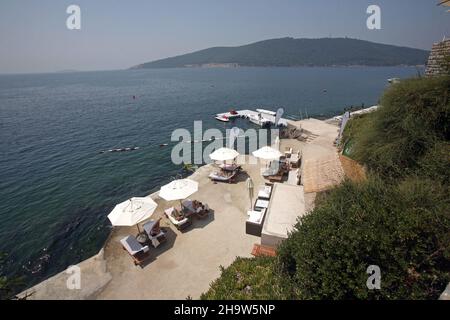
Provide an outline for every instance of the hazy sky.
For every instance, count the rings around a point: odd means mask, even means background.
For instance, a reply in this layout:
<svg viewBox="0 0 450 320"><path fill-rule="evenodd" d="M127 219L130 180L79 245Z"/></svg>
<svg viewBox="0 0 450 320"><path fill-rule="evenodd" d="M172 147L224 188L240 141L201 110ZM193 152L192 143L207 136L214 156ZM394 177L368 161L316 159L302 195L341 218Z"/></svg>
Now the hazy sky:
<svg viewBox="0 0 450 320"><path fill-rule="evenodd" d="M445 8L436 6L437 0L198 0L69 0L41 0L37 1L11 0L0 0L0 73L60 71L68 69L89 70L121 69L152 60L185 53L213 46L234 46L272 38L291 36L296 38L341 37L345 36L379 42L419 48L430 49L433 42L440 41L446 35L450 37L450 15ZM382 30L368 30L366 26L367 8L371 3L381 6ZM66 25L66 9L71 3L81 6L81 30L67 30Z"/></svg>

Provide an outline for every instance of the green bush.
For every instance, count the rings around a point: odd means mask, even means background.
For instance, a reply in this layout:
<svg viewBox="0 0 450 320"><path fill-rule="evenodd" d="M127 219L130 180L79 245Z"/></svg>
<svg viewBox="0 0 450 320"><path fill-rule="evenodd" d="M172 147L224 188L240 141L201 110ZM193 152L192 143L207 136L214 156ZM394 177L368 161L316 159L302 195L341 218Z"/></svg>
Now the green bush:
<svg viewBox="0 0 450 320"><path fill-rule="evenodd" d="M280 277L280 273L276 269L275 258L264 257L256 258L242 258L238 257L227 269L221 268L222 273L221 277L213 282L208 292L204 293L200 298L206 300L221 300L226 299L235 300L239 299L258 300L269 299L274 300L293 299L294 297L289 288L289 284Z"/></svg>
<svg viewBox="0 0 450 320"><path fill-rule="evenodd" d="M347 182L331 191L314 211L301 219L294 232L282 244L279 251L280 260L284 270L293 283L301 299L436 299L450 279L450 239L449 235L450 221L448 194L433 182L410 179L396 186L388 185L378 178L371 178L367 182L358 184ZM366 283L368 276L365 271L369 265L378 265L381 269L381 290L368 290Z"/></svg>
<svg viewBox="0 0 450 320"><path fill-rule="evenodd" d="M393 86L385 92L381 100L381 107L377 112L359 119L351 120L344 136L346 140L352 139L352 152L351 156L386 177L399 177L409 175L417 169L419 159L425 155L437 142L450 140L450 77L439 77L439 78L407 80Z"/></svg>

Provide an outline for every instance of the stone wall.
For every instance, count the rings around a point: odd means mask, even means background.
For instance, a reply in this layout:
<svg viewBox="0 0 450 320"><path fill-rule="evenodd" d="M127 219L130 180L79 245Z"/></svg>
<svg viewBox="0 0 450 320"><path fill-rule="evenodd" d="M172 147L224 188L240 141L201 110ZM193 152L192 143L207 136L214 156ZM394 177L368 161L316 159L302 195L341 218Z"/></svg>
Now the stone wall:
<svg viewBox="0 0 450 320"><path fill-rule="evenodd" d="M450 39L433 44L432 50L429 57L425 74L428 76L436 76L440 75L449 74L450 70L449 69L449 62L445 59L450 56Z"/></svg>

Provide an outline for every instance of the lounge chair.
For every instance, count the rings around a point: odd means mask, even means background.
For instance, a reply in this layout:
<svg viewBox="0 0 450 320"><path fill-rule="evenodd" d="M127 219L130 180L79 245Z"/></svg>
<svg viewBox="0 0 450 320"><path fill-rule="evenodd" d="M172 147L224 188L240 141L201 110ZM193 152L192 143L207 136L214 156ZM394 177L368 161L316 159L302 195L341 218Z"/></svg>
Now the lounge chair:
<svg viewBox="0 0 450 320"><path fill-rule="evenodd" d="M227 171L233 172L235 171L239 171L243 168L242 167L234 163L232 164L221 164L220 167L222 170Z"/></svg>
<svg viewBox="0 0 450 320"><path fill-rule="evenodd" d="M298 185L299 183L299 169L297 169L295 170L289 171L288 180L287 179L287 184L294 185Z"/></svg>
<svg viewBox="0 0 450 320"><path fill-rule="evenodd" d="M258 198L266 200L269 200L271 195L272 187L267 185L263 185L259 190L258 194Z"/></svg>
<svg viewBox="0 0 450 320"><path fill-rule="evenodd" d="M281 167L281 163L278 161L273 161L271 162L270 163L269 168L266 169L262 174L263 177L267 177L274 176L278 174L279 174Z"/></svg>
<svg viewBox="0 0 450 320"><path fill-rule="evenodd" d="M300 150L299 152L295 153L292 154L289 160L290 165L294 168L295 168L299 167L299 163L301 158L300 154Z"/></svg>
<svg viewBox="0 0 450 320"><path fill-rule="evenodd" d="M161 219L157 219L159 220L151 220L144 224L143 227L144 230L148 236L152 244L155 248L159 246L162 243L166 241L166 237L164 232L160 229L159 225Z"/></svg>
<svg viewBox="0 0 450 320"><path fill-rule="evenodd" d="M207 204L202 204L202 203L195 200L193 200L187 199L182 201L182 211L186 213L184 214L191 215L195 215L199 218L202 219L208 216L210 210Z"/></svg>
<svg viewBox="0 0 450 320"><path fill-rule="evenodd" d="M283 178L283 174L277 174L279 175L270 176L265 178L269 179L269 181L274 182L282 182Z"/></svg>
<svg viewBox="0 0 450 320"><path fill-rule="evenodd" d="M130 235L120 240L121 243L123 247L130 255L133 259L135 265L141 265L146 259L150 257L149 251L149 247L147 246L142 246L137 240L134 236Z"/></svg>
<svg viewBox="0 0 450 320"><path fill-rule="evenodd" d="M192 222L190 218L181 215L179 219L178 217L177 219L176 214L178 211L176 208L172 207L170 208L165 210L165 215L178 230L182 230L189 226Z"/></svg>
<svg viewBox="0 0 450 320"><path fill-rule="evenodd" d="M237 172L238 171L234 171L229 173L227 173L223 171L221 172L214 172L209 175L209 178L213 181L226 182L230 183L234 181L234 177L236 176Z"/></svg>
<svg viewBox="0 0 450 320"><path fill-rule="evenodd" d="M260 199L256 199L254 206L254 211L262 211L268 208L269 204L269 202L268 200Z"/></svg>
<svg viewBox="0 0 450 320"><path fill-rule="evenodd" d="M285 153L284 153L286 158L290 158L293 152L293 149L290 147L286 147L285 149Z"/></svg>

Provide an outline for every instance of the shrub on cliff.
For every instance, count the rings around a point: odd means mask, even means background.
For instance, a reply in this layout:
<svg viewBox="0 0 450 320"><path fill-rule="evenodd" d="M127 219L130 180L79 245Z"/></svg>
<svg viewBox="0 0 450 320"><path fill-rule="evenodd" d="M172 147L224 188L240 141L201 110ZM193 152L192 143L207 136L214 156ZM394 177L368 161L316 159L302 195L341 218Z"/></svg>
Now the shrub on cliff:
<svg viewBox="0 0 450 320"><path fill-rule="evenodd" d="M222 273L220 277L212 283L210 288L206 293L202 294L201 299L208 300L215 300L230 299L234 300L241 299L255 300L278 299L293 299L294 297L289 288L289 283L282 279L281 275L276 269L275 258L263 257L258 258L238 258L227 268L221 268Z"/></svg>
<svg viewBox="0 0 450 320"><path fill-rule="evenodd" d="M380 179L371 177L368 181L358 184L347 182L331 191L321 200L321 204L310 214L302 218L296 229L281 246L279 252L280 263L302 299L436 299L450 279L450 209L447 192L430 181L426 182L411 178L396 186L386 184ZM369 276L366 272L369 265L378 265L381 269L381 290L368 290L366 283Z"/></svg>

